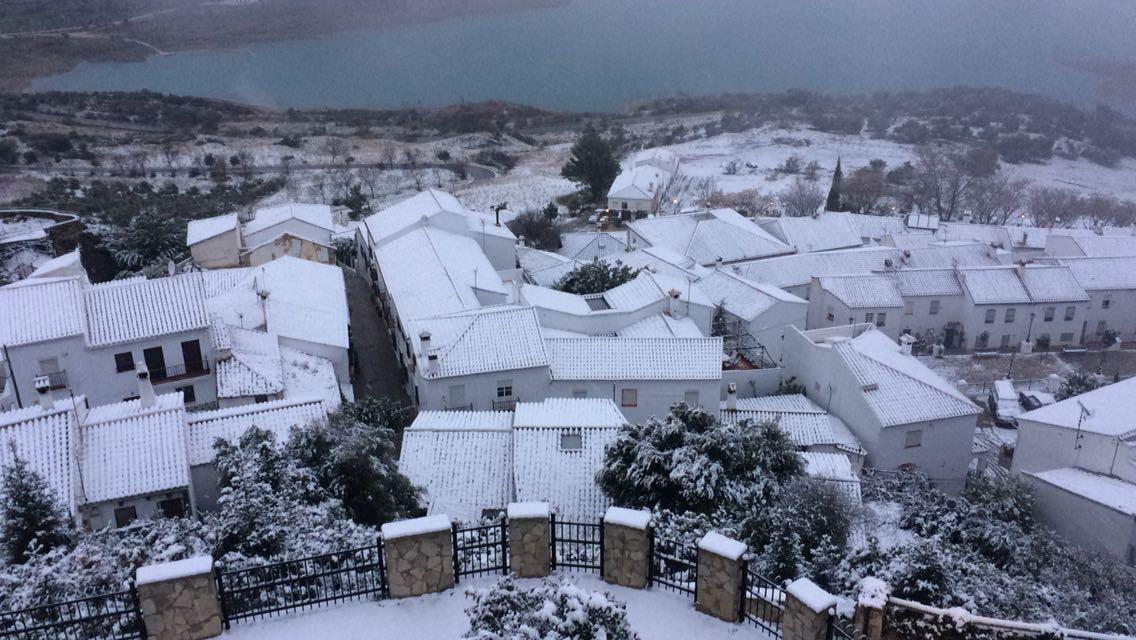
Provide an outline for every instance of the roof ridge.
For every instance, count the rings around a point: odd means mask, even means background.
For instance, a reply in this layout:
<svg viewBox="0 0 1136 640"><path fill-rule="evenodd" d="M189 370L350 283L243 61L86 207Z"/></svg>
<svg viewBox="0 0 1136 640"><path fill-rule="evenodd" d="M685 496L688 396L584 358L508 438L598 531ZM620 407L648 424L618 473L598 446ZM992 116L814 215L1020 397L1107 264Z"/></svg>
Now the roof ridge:
<svg viewBox="0 0 1136 640"><path fill-rule="evenodd" d="M324 404L322 399L314 397L307 398L283 399L266 403L260 403L248 405L241 405L209 411L187 412L187 423L190 424L271 411L281 410L305 405Z"/></svg>
<svg viewBox="0 0 1136 640"><path fill-rule="evenodd" d="M936 393L942 396L947 397L954 401L960 401L959 398L947 392L942 389L919 378L908 374L879 359L875 358L868 354L855 348L854 341L847 341L837 344L838 348L842 346L852 350L857 354L886 369L907 379L912 380L926 388L932 390Z"/></svg>

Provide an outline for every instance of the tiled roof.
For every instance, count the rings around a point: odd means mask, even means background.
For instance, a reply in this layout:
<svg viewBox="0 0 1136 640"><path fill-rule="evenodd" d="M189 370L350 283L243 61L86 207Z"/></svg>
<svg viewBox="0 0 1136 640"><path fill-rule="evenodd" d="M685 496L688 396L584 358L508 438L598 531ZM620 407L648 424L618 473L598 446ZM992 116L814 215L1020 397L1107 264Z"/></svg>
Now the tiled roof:
<svg viewBox="0 0 1136 640"><path fill-rule="evenodd" d="M1081 286L1087 290L1121 290L1136 289L1136 257L1109 257L1107 258L1060 258L1057 263L1068 267Z"/></svg>
<svg viewBox="0 0 1136 640"><path fill-rule="evenodd" d="M707 212L651 217L628 223L632 230L652 245L666 247L676 252L693 258L701 265L714 264L718 257L729 263L792 253L793 249L733 210L720 209Z"/></svg>
<svg viewBox="0 0 1136 640"><path fill-rule="evenodd" d="M833 343L832 347L857 380L868 405L884 427L908 424L930 420L978 414L978 408L954 387L913 357L900 353L900 347L879 331L871 329L852 339Z"/></svg>
<svg viewBox="0 0 1136 640"><path fill-rule="evenodd" d="M291 219L296 219L304 222L330 231L334 230L331 209L328 205L312 204L289 203L278 206L260 209L255 212L254 218L245 225L244 230L245 235L254 234Z"/></svg>
<svg viewBox="0 0 1136 640"><path fill-rule="evenodd" d="M283 369L278 338L275 334L236 327L229 327L231 339L231 358L217 361L217 394L219 398L233 398L276 394L284 390Z"/></svg>
<svg viewBox="0 0 1136 640"><path fill-rule="evenodd" d="M204 328L210 323L204 304L206 296L201 280L196 273L164 278L148 279L138 278L95 285L84 290L87 325L87 341L90 347L102 347Z"/></svg>
<svg viewBox="0 0 1136 640"><path fill-rule="evenodd" d="M142 408L137 400L96 407L89 412L82 426L79 459L84 497L88 504L182 488L189 486L189 478L184 435L185 413L180 392L159 396L153 408Z"/></svg>
<svg viewBox="0 0 1136 640"><path fill-rule="evenodd" d="M429 379L548 366L548 358L536 313L532 307L510 307L487 308L464 313L420 319L409 323L410 338L418 358L421 375ZM429 371L427 357L431 352L438 355L436 371ZM423 331L430 334L429 349L424 350L420 338Z"/></svg>
<svg viewBox="0 0 1136 640"><path fill-rule="evenodd" d="M596 521L611 503L595 482L595 475L602 467L606 447L618 437L619 428L519 428L514 429L514 481L516 489L516 500L520 502L549 502L561 520ZM580 435L581 449L564 450L561 438L563 434Z"/></svg>
<svg viewBox="0 0 1136 640"><path fill-rule="evenodd" d="M639 199L651 200L665 186L672 176L671 172L649 165L629 167L617 175L612 184L607 195L608 199L616 198Z"/></svg>
<svg viewBox="0 0 1136 640"><path fill-rule="evenodd" d="M844 214L857 230L861 238L869 238L878 239L890 234L902 233L906 230L903 217L865 214L846 213Z"/></svg>
<svg viewBox="0 0 1136 640"><path fill-rule="evenodd" d="M408 228L421 223L423 219L427 219L440 213L447 212L460 215L466 211L464 206L451 194L438 190L428 189L368 217L364 222L367 229L376 244L381 244Z"/></svg>
<svg viewBox="0 0 1136 640"><path fill-rule="evenodd" d="M1085 290L1079 283L1070 269L1063 266L1031 266L1026 267L1021 274L1021 280L1031 298L1035 302L1050 302L1083 301L1089 300Z"/></svg>
<svg viewBox="0 0 1136 640"><path fill-rule="evenodd" d="M1003 304L1026 303L1031 302L1030 295L1015 272L1013 268L984 268L982 269L961 269L959 273L963 285L975 304Z"/></svg>
<svg viewBox="0 0 1136 640"><path fill-rule="evenodd" d="M719 380L721 376L722 346L721 338L551 338L546 340L552 379L557 380Z"/></svg>
<svg viewBox="0 0 1136 640"><path fill-rule="evenodd" d="M704 337L697 325L691 318L687 317L676 318L664 313L658 313L626 326L616 332L616 336L626 338L655 338L662 337L695 338ZM550 334L546 332L547 337L557 337Z"/></svg>
<svg viewBox="0 0 1136 640"><path fill-rule="evenodd" d="M715 303L720 304L730 313L746 321L751 321L780 303L806 305L805 301L790 295L774 287L753 282L726 270L714 270L699 280L695 285L705 296Z"/></svg>
<svg viewBox="0 0 1136 640"><path fill-rule="evenodd" d="M773 258L736 265L740 274L753 281L765 283L784 288L809 284L813 276L829 276L867 274L882 271L885 267L885 260L892 260L894 265L898 265L901 254L900 250L889 247L867 247L861 248L828 252L800 254Z"/></svg>
<svg viewBox="0 0 1136 640"><path fill-rule="evenodd" d="M814 252L857 247L863 244L860 229L843 213L825 213L817 216L791 217L784 216L761 222L762 227L801 253Z"/></svg>
<svg viewBox="0 0 1136 640"><path fill-rule="evenodd" d="M513 413L505 411L424 411L417 414L411 425L407 427L407 431L439 430L444 431L511 431L513 423Z"/></svg>
<svg viewBox="0 0 1136 640"><path fill-rule="evenodd" d="M706 274L708 269L700 265L692 258L678 253L664 246L650 246L640 248L633 251L612 254L603 259L614 265L621 265L629 267L635 270L644 270L653 273L685 278L691 276L698 277Z"/></svg>
<svg viewBox="0 0 1136 640"><path fill-rule="evenodd" d="M33 343L79 335L84 332L83 300L80 282L69 279L36 284L0 287L0 344L11 346Z"/></svg>
<svg viewBox="0 0 1136 640"><path fill-rule="evenodd" d="M42 476L63 506L71 511L78 501L78 484L77 471L72 453L78 441L75 413L68 407L58 407L50 411L44 411L39 405L22 409L0 413L0 468L5 468L13 462L10 442L15 445L17 455L26 462L29 468Z"/></svg>
<svg viewBox="0 0 1136 640"><path fill-rule="evenodd" d="M995 266L1001 263L991 255L993 250L988 245L977 243L966 243L964 244L951 244L933 245L910 249L910 255L903 261L905 267L919 269L982 266Z"/></svg>
<svg viewBox="0 0 1136 640"><path fill-rule="evenodd" d="M227 232L236 230L238 223L238 214L233 213L201 219L191 220L187 223L187 232L186 245L190 246Z"/></svg>
<svg viewBox="0 0 1136 640"><path fill-rule="evenodd" d="M710 307L715 303L699 289L693 285L690 279L642 271L636 278L601 295L612 309L625 310L639 309L655 303L666 297L671 290L679 293L679 301Z"/></svg>
<svg viewBox="0 0 1136 640"><path fill-rule="evenodd" d="M281 347L280 352L283 365L284 400L321 399L329 411L340 405L342 392L335 371L334 365L330 360L286 347Z"/></svg>
<svg viewBox="0 0 1136 640"><path fill-rule="evenodd" d="M820 287L850 308L890 308L903 306L903 300L894 276L889 275L824 276L819 278Z"/></svg>
<svg viewBox="0 0 1136 640"><path fill-rule="evenodd" d="M1127 257L1136 256L1136 237L1128 236L1077 236L1073 239L1086 257Z"/></svg>
<svg viewBox="0 0 1136 640"><path fill-rule="evenodd" d="M838 445L858 452L861 448L859 442L843 422L835 416L822 412L804 411L746 410L740 409L736 411L721 411L722 420L728 422L740 422L748 420L754 423L775 422L780 430L784 432L800 447L810 447L822 445Z"/></svg>
<svg viewBox="0 0 1136 640"><path fill-rule="evenodd" d="M274 433L278 442L285 442L289 437L293 427L304 427L327 416L327 407L318 400L292 400L287 399L265 403L248 405L204 412L193 412L186 415L188 460L190 465L210 464L214 458L214 444L218 438L235 443L252 425Z"/></svg>
<svg viewBox="0 0 1136 640"><path fill-rule="evenodd" d="M857 507L862 504L862 494L860 478L853 472L850 460L846 455L838 453L816 452L801 452L805 462L805 472L809 477L825 481L830 483L847 498L850 504Z"/></svg>
<svg viewBox="0 0 1136 640"><path fill-rule="evenodd" d="M414 484L426 490L425 501L429 515L444 514L465 522L477 522L486 509L504 509L513 499L513 475L512 430L465 428L456 425L451 428L425 429L406 429L398 468Z"/></svg>
<svg viewBox="0 0 1136 640"><path fill-rule="evenodd" d="M622 254L626 246L626 232L569 232L561 235L561 247L557 253L568 258L585 262L615 254Z"/></svg>
<svg viewBox="0 0 1136 640"><path fill-rule="evenodd" d="M786 394L782 395L771 395L737 399L737 407L739 411L745 410L754 411L786 411L802 413L826 413L823 409L801 394Z"/></svg>
<svg viewBox="0 0 1136 640"><path fill-rule="evenodd" d="M902 296L942 296L963 295L963 289L953 269L904 269L895 273L896 284Z"/></svg>
<svg viewBox="0 0 1136 640"><path fill-rule="evenodd" d="M603 428L619 427L627 423L626 418L609 398L549 398L539 402L519 402L515 409L514 428L538 428L542 427Z"/></svg>

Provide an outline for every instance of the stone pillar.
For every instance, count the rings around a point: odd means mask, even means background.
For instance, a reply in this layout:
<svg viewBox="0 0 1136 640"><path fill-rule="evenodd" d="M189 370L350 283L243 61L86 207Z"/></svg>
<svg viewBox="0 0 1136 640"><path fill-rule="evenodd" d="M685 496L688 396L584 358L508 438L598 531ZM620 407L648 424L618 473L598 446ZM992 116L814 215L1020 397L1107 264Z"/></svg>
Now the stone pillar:
<svg viewBox="0 0 1136 640"><path fill-rule="evenodd" d="M550 573L551 551L550 504L541 502L512 503L507 506L510 570L520 578L547 577Z"/></svg>
<svg viewBox="0 0 1136 640"><path fill-rule="evenodd" d="M781 624L782 640L825 640L831 611L837 603L836 598L806 578L801 578L789 584L785 589L785 599Z"/></svg>
<svg viewBox="0 0 1136 640"><path fill-rule="evenodd" d="M878 578L869 577L861 580L858 585L858 594L854 617L854 628L868 640L882 640L885 615L885 610L890 592L890 587Z"/></svg>
<svg viewBox="0 0 1136 640"><path fill-rule="evenodd" d="M382 526L389 590L392 598L408 597L443 591L454 586L455 580L453 557L453 545L450 518L444 514L389 523Z"/></svg>
<svg viewBox="0 0 1136 640"><path fill-rule="evenodd" d="M652 532L650 527L651 513L645 510L633 510L616 507L610 507L604 517L603 542L603 579L609 583L632 588L643 589L648 585L649 577L650 549Z"/></svg>
<svg viewBox="0 0 1136 640"><path fill-rule="evenodd" d="M698 543L696 610L729 622L737 622L740 617L744 586L744 570L743 557L747 550L746 545L739 541L731 539L714 532L709 532Z"/></svg>
<svg viewBox="0 0 1136 640"><path fill-rule="evenodd" d="M208 556L198 556L186 560L143 566L136 571L136 586L148 636L151 640L195 640L219 636L223 631L220 607L213 570L213 559Z"/></svg>

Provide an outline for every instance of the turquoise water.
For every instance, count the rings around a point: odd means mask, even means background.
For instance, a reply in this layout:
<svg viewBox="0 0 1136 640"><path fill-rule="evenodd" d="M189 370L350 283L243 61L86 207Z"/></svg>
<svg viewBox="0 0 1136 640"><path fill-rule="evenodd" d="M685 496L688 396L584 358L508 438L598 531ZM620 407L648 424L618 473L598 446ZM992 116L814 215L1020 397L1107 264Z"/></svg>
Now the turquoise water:
<svg viewBox="0 0 1136 640"><path fill-rule="evenodd" d="M776 91L800 87L833 94L955 86L1004 86L1092 105L1100 99L1098 80L1062 64L1093 59L1136 61L1136 3L1117 0L842 0L684 0L576 0L563 7L483 15L416 25L340 33L310 39L249 45L237 51L188 53L152 57L143 62L83 64L68 73L36 80L33 90L151 90L231 99L277 107L375 107L432 106L491 99L578 110L619 110L636 100L676 94L700 95L728 91Z"/></svg>

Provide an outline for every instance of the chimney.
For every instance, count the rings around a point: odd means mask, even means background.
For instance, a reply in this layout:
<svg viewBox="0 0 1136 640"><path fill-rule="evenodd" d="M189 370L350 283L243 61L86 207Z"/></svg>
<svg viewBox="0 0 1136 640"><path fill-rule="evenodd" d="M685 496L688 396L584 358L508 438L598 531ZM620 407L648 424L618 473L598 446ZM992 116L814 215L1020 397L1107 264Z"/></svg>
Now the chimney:
<svg viewBox="0 0 1136 640"><path fill-rule="evenodd" d="M668 300L667 314L675 318L681 317L679 306L680 293L676 289L671 289L667 292Z"/></svg>
<svg viewBox="0 0 1136 640"><path fill-rule="evenodd" d="M37 376L34 380L34 386L38 396L38 402L41 408L45 411L49 411L54 408L50 380L48 376Z"/></svg>
<svg viewBox="0 0 1136 640"><path fill-rule="evenodd" d="M1025 266L1025 261L1018 261L1015 265L1015 270L1018 277L1020 278L1024 276Z"/></svg>
<svg viewBox="0 0 1136 640"><path fill-rule="evenodd" d="M729 383L727 388L726 403L726 409L729 411L737 411L737 392L736 383Z"/></svg>
<svg viewBox="0 0 1136 640"><path fill-rule="evenodd" d="M717 256L715 260L715 266L716 268L720 268L723 266L724 262L723 258L721 256Z"/></svg>
<svg viewBox="0 0 1136 640"><path fill-rule="evenodd" d="M521 294L522 286L521 282L519 278L514 278L512 281L512 298L511 302L515 304L520 304L521 300Z"/></svg>
<svg viewBox="0 0 1136 640"><path fill-rule="evenodd" d="M143 362L136 362L136 369L138 380L138 392L141 409L147 409L152 408L156 403L156 398L148 370Z"/></svg>
<svg viewBox="0 0 1136 640"><path fill-rule="evenodd" d="M428 373L436 373L438 366L438 355L435 353L429 353L427 356L427 366L426 368Z"/></svg>

